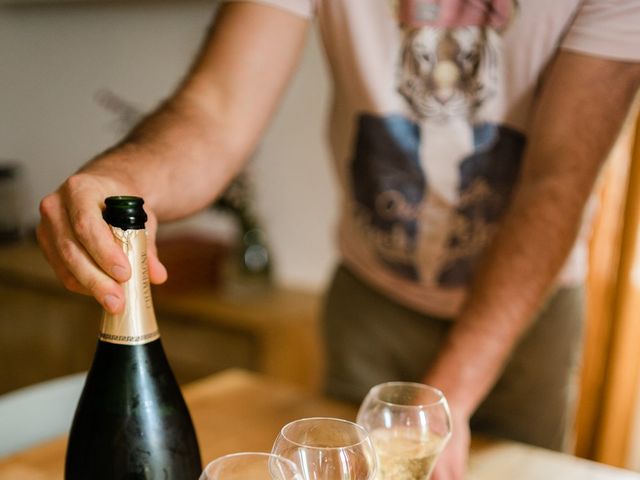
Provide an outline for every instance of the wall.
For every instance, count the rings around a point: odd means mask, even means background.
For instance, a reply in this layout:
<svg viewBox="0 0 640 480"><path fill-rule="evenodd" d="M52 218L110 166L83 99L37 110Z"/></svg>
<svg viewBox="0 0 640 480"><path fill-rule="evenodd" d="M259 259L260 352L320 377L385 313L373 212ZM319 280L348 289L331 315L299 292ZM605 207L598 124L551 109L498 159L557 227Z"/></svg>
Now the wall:
<svg viewBox="0 0 640 480"><path fill-rule="evenodd" d="M40 198L51 191L84 162L119 138L123 131L117 116L100 105L99 98L113 94L122 99L129 110L148 111L170 91L188 65L212 16L216 2L182 0L173 2L109 2L0 6L0 158L14 158L24 162L30 189L30 198L26 214L30 221L37 219L37 204ZM335 259L331 231L336 201L324 145L322 124L328 91L327 78L317 38L312 35L300 70L255 159L258 208L273 248L277 277L283 283L315 287L323 285Z"/></svg>

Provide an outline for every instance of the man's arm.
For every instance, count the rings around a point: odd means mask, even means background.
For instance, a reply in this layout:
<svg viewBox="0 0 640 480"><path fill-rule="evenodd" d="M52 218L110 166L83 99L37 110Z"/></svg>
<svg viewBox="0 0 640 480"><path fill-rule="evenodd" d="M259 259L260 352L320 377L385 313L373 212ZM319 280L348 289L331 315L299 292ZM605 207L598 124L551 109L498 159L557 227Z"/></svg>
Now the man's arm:
<svg viewBox="0 0 640 480"><path fill-rule="evenodd" d="M574 242L581 223L584 207L600 168L618 132L640 83L640 66L561 51L552 64L536 108L521 175L512 203L475 277L468 299L435 363L423 380L444 390L457 419L468 419L495 383L510 352L532 321L554 282ZM445 475L435 478L459 478Z"/></svg>
<svg viewBox="0 0 640 480"><path fill-rule="evenodd" d="M153 114L144 120L123 142L92 161L71 177L55 192L42 200L40 207L42 220L37 230L39 242L58 276L68 289L93 295L109 311L116 312L122 309L123 292L117 281L125 281L130 275L129 265L101 217L104 198L110 195L130 194L144 197L149 215L150 279L157 283L163 281L167 274L155 255L154 239L156 216L161 220L181 218L205 206L215 198L240 169L255 146L275 108L299 60L309 22L282 10L254 3L240 2L223 6L212 30L192 69L174 95Z"/></svg>

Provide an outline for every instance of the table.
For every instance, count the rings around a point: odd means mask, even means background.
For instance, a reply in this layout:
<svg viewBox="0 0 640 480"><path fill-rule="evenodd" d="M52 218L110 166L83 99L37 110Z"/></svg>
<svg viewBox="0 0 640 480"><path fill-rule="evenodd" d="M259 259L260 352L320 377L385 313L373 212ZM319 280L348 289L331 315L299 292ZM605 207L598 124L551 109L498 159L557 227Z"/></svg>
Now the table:
<svg viewBox="0 0 640 480"><path fill-rule="evenodd" d="M268 451L281 426L294 419L312 416L331 416L354 419L356 411L353 406L333 401L279 380L241 370L235 369L219 373L188 385L185 389L185 397L192 414L201 446L202 456L205 463L223 454L242 451ZM628 480L640 480L640 475L562 454L511 442L482 439L473 439L468 480ZM62 478L66 438L60 438L0 460L0 478L4 480L49 480Z"/></svg>

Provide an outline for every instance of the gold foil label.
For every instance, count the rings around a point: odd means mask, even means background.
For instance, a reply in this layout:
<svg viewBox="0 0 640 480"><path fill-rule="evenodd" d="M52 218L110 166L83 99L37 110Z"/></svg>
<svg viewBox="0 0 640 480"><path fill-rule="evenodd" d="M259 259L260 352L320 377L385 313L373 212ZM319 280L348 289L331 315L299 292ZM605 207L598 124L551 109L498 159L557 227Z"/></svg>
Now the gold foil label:
<svg viewBox="0 0 640 480"><path fill-rule="evenodd" d="M131 278L122 285L125 291L125 307L123 313L115 315L104 312L102 319L99 338L103 341L116 344L133 345L148 343L159 338L159 334L152 301L148 272L148 264L146 250L146 234L144 229L124 230L112 226L111 229L116 239L121 245L131 265Z"/></svg>

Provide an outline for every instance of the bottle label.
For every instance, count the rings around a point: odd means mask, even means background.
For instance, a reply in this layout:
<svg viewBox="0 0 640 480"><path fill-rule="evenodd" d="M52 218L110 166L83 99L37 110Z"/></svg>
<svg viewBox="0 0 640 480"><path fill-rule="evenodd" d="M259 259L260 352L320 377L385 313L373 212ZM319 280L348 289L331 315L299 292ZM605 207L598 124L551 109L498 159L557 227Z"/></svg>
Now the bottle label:
<svg viewBox="0 0 640 480"><path fill-rule="evenodd" d="M122 285L125 291L125 307L123 312L115 315L104 312L102 319L99 337L101 341L118 344L129 345L135 345L148 343L159 338L159 334L152 301L148 272L148 264L146 250L146 234L144 229L138 229L124 230L110 226L115 238L121 245L129 260L131 268L131 278Z"/></svg>

